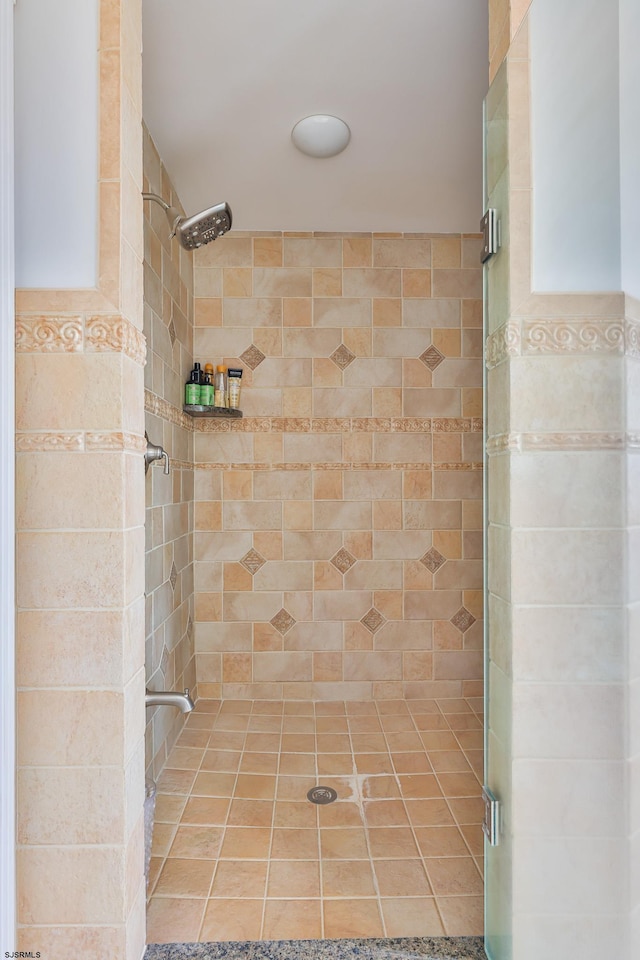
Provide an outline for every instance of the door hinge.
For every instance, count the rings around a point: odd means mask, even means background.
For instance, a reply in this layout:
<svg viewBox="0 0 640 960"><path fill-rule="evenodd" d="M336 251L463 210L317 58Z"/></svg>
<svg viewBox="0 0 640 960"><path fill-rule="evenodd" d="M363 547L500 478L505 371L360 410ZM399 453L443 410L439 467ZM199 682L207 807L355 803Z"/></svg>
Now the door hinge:
<svg viewBox="0 0 640 960"><path fill-rule="evenodd" d="M500 248L500 222L495 208L489 208L480 222L480 226L483 237L483 242L481 254L481 261L483 264L496 254Z"/></svg>
<svg viewBox="0 0 640 960"><path fill-rule="evenodd" d="M482 798L484 805L484 815L482 825L482 830L488 842L492 846L497 846L499 842L500 830L500 803L492 792L488 787L483 786L482 793Z"/></svg>

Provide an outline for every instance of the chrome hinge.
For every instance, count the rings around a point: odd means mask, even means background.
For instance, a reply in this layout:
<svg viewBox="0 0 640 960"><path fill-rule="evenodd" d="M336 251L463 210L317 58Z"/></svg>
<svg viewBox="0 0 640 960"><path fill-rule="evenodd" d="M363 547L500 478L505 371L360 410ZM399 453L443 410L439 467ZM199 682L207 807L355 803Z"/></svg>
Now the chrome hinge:
<svg viewBox="0 0 640 960"><path fill-rule="evenodd" d="M480 222L480 226L483 237L483 244L481 254L481 262L484 263L497 253L500 247L500 222L495 208L489 208Z"/></svg>
<svg viewBox="0 0 640 960"><path fill-rule="evenodd" d="M500 804L492 792L488 787L483 786L482 793L482 798L484 805L484 815L482 825L482 830L490 845L495 846L499 844L500 822Z"/></svg>

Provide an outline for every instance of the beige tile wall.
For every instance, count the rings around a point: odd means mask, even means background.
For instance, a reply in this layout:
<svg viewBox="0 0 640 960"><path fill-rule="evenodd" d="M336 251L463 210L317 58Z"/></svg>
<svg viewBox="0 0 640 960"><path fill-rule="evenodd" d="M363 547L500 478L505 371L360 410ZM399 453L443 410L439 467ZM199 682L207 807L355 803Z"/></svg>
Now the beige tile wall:
<svg viewBox="0 0 640 960"><path fill-rule="evenodd" d="M17 427L17 650L18 950L57 960L108 956L118 960L140 960L145 944L143 824L144 780L144 590L143 395L144 339L142 335L142 216L140 12L134 0L102 0L100 7L100 244L99 283L95 290L17 290Z"/></svg>
<svg viewBox="0 0 640 960"><path fill-rule="evenodd" d="M193 435L190 422L176 413L181 407L184 381L193 364L193 256L169 238L170 227L164 211L155 201L144 203L145 220L144 243L144 331L148 346L148 359L145 371L145 427L152 442L163 446L170 456L171 473L166 477L161 463L150 466L146 482L146 544L145 567L146 616L146 682L150 690L189 690L197 696L193 628L194 600L193 532ZM158 775L186 717L174 709L163 706L147 710L146 745L147 775L153 779ZM144 190L158 195L177 208L181 207L150 135L144 129Z"/></svg>
<svg viewBox="0 0 640 960"><path fill-rule="evenodd" d="M256 235L234 233L195 254L195 359L243 367L242 422L195 420L195 466L196 652L199 689L204 696L331 698L454 696L479 691L482 674L481 361L481 277L476 236L278 234Z"/></svg>

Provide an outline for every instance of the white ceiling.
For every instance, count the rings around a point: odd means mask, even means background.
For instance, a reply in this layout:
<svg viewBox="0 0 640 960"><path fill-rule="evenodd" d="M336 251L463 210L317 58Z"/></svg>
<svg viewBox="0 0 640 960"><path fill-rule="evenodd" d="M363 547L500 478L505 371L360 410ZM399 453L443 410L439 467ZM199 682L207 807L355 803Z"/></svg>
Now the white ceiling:
<svg viewBox="0 0 640 960"><path fill-rule="evenodd" d="M143 0L143 83L145 120L188 215L224 200L230 204L238 230L476 232L482 211L482 101L487 88L487 0ZM334 114L348 122L353 135L345 152L330 159L313 159L295 150L289 135L297 120L314 113Z"/></svg>

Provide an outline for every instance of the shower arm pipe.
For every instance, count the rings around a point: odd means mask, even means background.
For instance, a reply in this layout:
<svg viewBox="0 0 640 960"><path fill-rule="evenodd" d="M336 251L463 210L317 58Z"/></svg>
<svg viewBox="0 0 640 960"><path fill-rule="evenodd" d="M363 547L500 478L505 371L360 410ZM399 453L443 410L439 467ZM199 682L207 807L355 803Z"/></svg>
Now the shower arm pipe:
<svg viewBox="0 0 640 960"><path fill-rule="evenodd" d="M183 218L181 213L174 207L169 204L161 197L153 193L144 193L143 191L142 196L143 200L149 200L158 203L164 210L171 224L171 228L170 239L173 239L176 235L178 224Z"/></svg>

